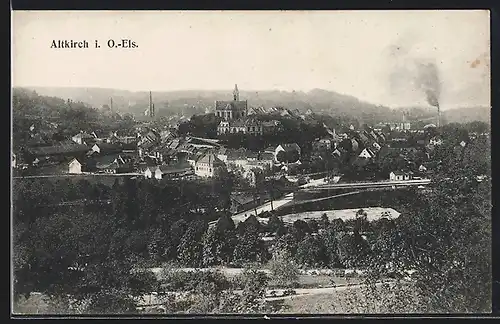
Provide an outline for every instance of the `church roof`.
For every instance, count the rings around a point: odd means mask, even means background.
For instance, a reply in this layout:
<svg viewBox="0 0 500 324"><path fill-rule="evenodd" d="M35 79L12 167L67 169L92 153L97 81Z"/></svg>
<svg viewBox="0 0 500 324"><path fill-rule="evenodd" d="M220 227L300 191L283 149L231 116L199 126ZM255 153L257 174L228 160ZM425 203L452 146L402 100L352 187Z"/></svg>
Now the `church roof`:
<svg viewBox="0 0 500 324"><path fill-rule="evenodd" d="M232 100L234 101L216 101L216 110L225 110L238 111L247 110L247 101L236 101Z"/></svg>

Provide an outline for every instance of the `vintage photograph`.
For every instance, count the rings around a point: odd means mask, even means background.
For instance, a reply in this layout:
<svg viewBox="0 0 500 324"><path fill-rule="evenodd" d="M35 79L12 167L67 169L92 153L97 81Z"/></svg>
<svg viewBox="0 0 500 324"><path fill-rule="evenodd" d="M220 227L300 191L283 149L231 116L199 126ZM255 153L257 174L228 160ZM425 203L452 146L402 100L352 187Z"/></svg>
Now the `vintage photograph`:
<svg viewBox="0 0 500 324"><path fill-rule="evenodd" d="M491 226L490 15L488 10L435 10L377 11L12 11L11 202L11 309L13 315L58 315L233 314L386 314L492 313Z"/></svg>

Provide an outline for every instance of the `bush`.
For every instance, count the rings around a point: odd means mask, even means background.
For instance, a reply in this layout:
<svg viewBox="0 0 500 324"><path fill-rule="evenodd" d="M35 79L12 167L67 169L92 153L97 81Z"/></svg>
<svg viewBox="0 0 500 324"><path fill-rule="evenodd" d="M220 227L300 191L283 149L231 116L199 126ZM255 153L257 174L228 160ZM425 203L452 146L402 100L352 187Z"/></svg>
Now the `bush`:
<svg viewBox="0 0 500 324"><path fill-rule="evenodd" d="M230 283L224 274L217 270L211 271L201 271L189 272L183 271L171 270L162 272L162 280L164 288L168 291L196 291L203 290L210 291L212 286L222 290L230 288Z"/></svg>

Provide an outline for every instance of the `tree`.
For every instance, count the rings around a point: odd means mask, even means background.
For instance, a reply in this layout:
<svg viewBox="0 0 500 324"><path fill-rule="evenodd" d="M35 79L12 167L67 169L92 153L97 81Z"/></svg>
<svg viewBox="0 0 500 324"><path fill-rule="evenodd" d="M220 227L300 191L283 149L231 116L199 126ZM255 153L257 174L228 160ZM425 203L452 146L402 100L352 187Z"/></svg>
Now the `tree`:
<svg viewBox="0 0 500 324"><path fill-rule="evenodd" d="M278 162L285 163L286 161L286 152L284 151L279 151L276 155L276 159Z"/></svg>
<svg viewBox="0 0 500 324"><path fill-rule="evenodd" d="M402 230L410 261L417 273L416 279L418 292L427 298L426 309L429 311L446 312L450 311L471 312L485 311L490 308L491 273L490 262L491 233L490 220L491 193L488 182L483 182L479 185L471 178L462 178L460 174L455 174L451 180L439 180L431 194L416 197L413 208L408 210L408 215L402 219L399 225ZM417 202L420 207L416 209Z"/></svg>
<svg viewBox="0 0 500 324"><path fill-rule="evenodd" d="M269 217L268 225L268 229L271 233L275 233L283 224L282 220L275 215L274 214Z"/></svg>
<svg viewBox="0 0 500 324"><path fill-rule="evenodd" d="M203 250L202 241L203 235L207 228L206 222L194 220L196 221L192 221L189 227L182 237L182 238L177 249L179 261L183 264L187 266L192 266L197 267L201 265L203 260Z"/></svg>
<svg viewBox="0 0 500 324"><path fill-rule="evenodd" d="M322 214L319 224L319 227L322 229L327 229L329 227L330 223L329 219L326 213Z"/></svg>
<svg viewBox="0 0 500 324"><path fill-rule="evenodd" d="M303 240L299 242L296 253L295 258L298 264L300 264L314 267L317 266L323 266L327 261L325 247L322 241L318 237L307 234Z"/></svg>
<svg viewBox="0 0 500 324"><path fill-rule="evenodd" d="M338 253L338 241L337 237L339 234L334 228L330 226L320 235L320 239L321 239L325 248L325 264L330 267L334 268L341 266Z"/></svg>
<svg viewBox="0 0 500 324"><path fill-rule="evenodd" d="M296 237L297 241L301 241L305 236L308 233L310 233L310 229L308 225L305 221L298 219L300 220L296 220L293 224L293 232Z"/></svg>
<svg viewBox="0 0 500 324"><path fill-rule="evenodd" d="M248 262L266 261L267 257L267 251L265 248L264 243L260 238L258 232L250 229L245 231L243 235L238 237L236 245L234 249L233 260L238 263L241 264Z"/></svg>
<svg viewBox="0 0 500 324"><path fill-rule="evenodd" d="M315 219L312 219L307 222L308 224L309 230L310 228L311 233L317 233L319 228L318 223Z"/></svg>
<svg viewBox="0 0 500 324"><path fill-rule="evenodd" d="M298 281L299 269L296 264L292 260L292 258L286 250L282 251L275 251L269 263L269 268L271 272L271 279L279 285L283 287L295 287L298 285Z"/></svg>
<svg viewBox="0 0 500 324"><path fill-rule="evenodd" d="M369 246L365 239L356 231L352 234L344 234L340 239L338 245L338 254L340 263L346 267L354 267L362 265L367 259L369 250Z"/></svg>
<svg viewBox="0 0 500 324"><path fill-rule="evenodd" d="M219 245L217 232L215 227L210 227L205 233L203 237L202 249L203 257L203 266L211 266L219 263L221 258L218 254L218 247Z"/></svg>
<svg viewBox="0 0 500 324"><path fill-rule="evenodd" d="M331 226L333 230L337 233L344 232L346 231L346 227L344 222L341 218L337 218L332 221L330 226Z"/></svg>
<svg viewBox="0 0 500 324"><path fill-rule="evenodd" d="M265 303L265 296L268 280L269 280L265 272L261 271L254 267L248 267L250 268L245 268L241 276L241 279L243 286L242 298L241 299L240 306L244 312L253 313L257 313L262 312L266 310Z"/></svg>

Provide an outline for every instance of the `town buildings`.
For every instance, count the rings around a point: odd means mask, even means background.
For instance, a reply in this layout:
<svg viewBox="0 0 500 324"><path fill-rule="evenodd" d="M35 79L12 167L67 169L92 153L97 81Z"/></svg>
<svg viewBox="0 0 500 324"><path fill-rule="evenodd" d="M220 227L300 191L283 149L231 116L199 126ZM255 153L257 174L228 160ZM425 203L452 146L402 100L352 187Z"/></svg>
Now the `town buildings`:
<svg viewBox="0 0 500 324"><path fill-rule="evenodd" d="M195 166L195 175L206 178L213 177L217 174L217 172L222 170L226 168L224 163L218 159L214 153L211 152L206 154L198 160L196 161Z"/></svg>
<svg viewBox="0 0 500 324"><path fill-rule="evenodd" d="M254 109L251 109L252 113L249 113L248 101L240 100L237 86L236 84L233 93L233 101L216 101L215 106L215 115L222 119L217 128L217 134L220 135L241 133L239 134L256 135L262 135L264 132L264 127L262 122L255 118L258 112Z"/></svg>
<svg viewBox="0 0 500 324"><path fill-rule="evenodd" d="M393 181L399 181L410 180L411 178L411 174L410 172L398 171L394 171L389 174L389 179Z"/></svg>

